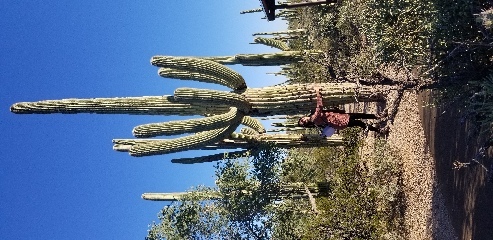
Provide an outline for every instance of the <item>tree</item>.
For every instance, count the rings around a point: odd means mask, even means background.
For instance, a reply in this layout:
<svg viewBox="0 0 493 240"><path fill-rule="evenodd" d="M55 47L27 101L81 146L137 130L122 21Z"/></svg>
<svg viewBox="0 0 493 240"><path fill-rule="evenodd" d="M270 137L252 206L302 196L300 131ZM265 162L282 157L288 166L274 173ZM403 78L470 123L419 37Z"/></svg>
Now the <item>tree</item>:
<svg viewBox="0 0 493 240"><path fill-rule="evenodd" d="M200 188L182 195L179 200L164 208L160 213L160 223L152 225L148 235L149 239L158 239L162 238L173 239L178 236L193 239L211 238L218 237L222 239L267 239L279 236L299 235L300 228L295 226L312 213L309 209L309 205L305 198L299 198L295 197L297 193L294 187L289 192L282 181L282 171L281 167L285 154L280 148L262 146L249 157L242 157L221 162L216 165L216 182L217 188ZM200 229L209 229L206 233ZM232 229L230 232L225 229Z"/></svg>

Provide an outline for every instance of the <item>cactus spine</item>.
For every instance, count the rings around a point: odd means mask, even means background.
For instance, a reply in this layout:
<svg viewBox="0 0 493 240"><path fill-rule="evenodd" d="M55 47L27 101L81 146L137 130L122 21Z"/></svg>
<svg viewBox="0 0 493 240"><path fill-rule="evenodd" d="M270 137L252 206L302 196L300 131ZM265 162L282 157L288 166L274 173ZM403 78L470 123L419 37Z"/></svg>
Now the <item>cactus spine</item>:
<svg viewBox="0 0 493 240"><path fill-rule="evenodd" d="M145 200L156 201L177 201L181 200L185 197L191 193L188 192L176 192L172 193L143 193L141 197ZM221 198L221 195L217 192L207 192L199 193L201 192L197 193L193 193L195 194L199 194L200 199L217 199Z"/></svg>

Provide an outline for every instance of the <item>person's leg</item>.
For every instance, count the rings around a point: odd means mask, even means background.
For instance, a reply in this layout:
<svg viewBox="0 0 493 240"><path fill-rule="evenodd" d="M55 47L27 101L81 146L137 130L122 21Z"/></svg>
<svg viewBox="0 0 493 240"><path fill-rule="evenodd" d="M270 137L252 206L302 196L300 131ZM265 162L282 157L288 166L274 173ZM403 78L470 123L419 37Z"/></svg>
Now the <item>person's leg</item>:
<svg viewBox="0 0 493 240"><path fill-rule="evenodd" d="M362 120L358 120L352 119L350 118L349 122L348 123L348 127L353 127L357 126L362 128L364 131L367 127L369 129L367 130L378 132L379 130L379 129L372 126L373 125L368 125L361 121Z"/></svg>
<svg viewBox="0 0 493 240"><path fill-rule="evenodd" d="M377 116L373 114L359 113L349 113L347 114L351 117L349 118L354 120L358 119L375 119L379 118Z"/></svg>

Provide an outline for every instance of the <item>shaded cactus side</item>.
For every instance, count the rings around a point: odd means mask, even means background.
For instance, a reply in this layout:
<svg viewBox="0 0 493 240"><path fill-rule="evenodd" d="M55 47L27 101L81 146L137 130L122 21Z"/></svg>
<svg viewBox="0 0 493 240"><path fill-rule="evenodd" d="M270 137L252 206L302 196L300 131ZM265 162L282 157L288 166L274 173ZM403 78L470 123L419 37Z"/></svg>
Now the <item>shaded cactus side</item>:
<svg viewBox="0 0 493 240"><path fill-rule="evenodd" d="M227 159L235 159L241 156L247 155L246 154L250 151L248 150L240 150L242 151L238 151L223 153L216 154L204 156L189 158L172 159L171 162L173 163L186 164L190 164L201 163L219 161Z"/></svg>
<svg viewBox="0 0 493 240"><path fill-rule="evenodd" d="M283 51L289 51L290 49L288 45L284 42L282 41L269 38L258 37L254 39L255 44L256 43L259 43L264 45L279 49Z"/></svg>

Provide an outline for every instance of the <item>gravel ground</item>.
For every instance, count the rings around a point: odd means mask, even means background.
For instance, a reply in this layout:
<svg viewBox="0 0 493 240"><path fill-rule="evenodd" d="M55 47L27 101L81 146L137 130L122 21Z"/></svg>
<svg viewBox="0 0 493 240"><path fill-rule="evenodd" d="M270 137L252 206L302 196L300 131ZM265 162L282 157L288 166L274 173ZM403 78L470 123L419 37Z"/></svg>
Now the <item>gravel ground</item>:
<svg viewBox="0 0 493 240"><path fill-rule="evenodd" d="M422 105L418 100L417 94L408 92L404 96L402 100L388 139L390 146L398 151L403 161L403 175L407 205L407 209L405 215L405 223L408 230L408 239L457 239L448 214L444 204L443 197L438 188L436 182L436 176L433 159L426 144L426 140L420 118L419 112Z"/></svg>
<svg viewBox="0 0 493 240"><path fill-rule="evenodd" d="M398 112L393 123L390 127L391 131L387 138L390 148L394 149L402 159L403 177L404 190L406 201L405 220L404 220L407 233L406 239L458 239L451 222L450 217L444 203L443 195L438 188L434 160L430 153L430 148L426 142L425 133L421 122L420 111L422 107L422 103L418 101L418 94L414 92L406 92L401 101ZM373 113L377 112L377 106L374 104L360 104L347 107L348 112L364 111ZM372 146L375 137L369 134L365 140L366 142L365 146ZM372 150L367 148L362 150L364 152Z"/></svg>

